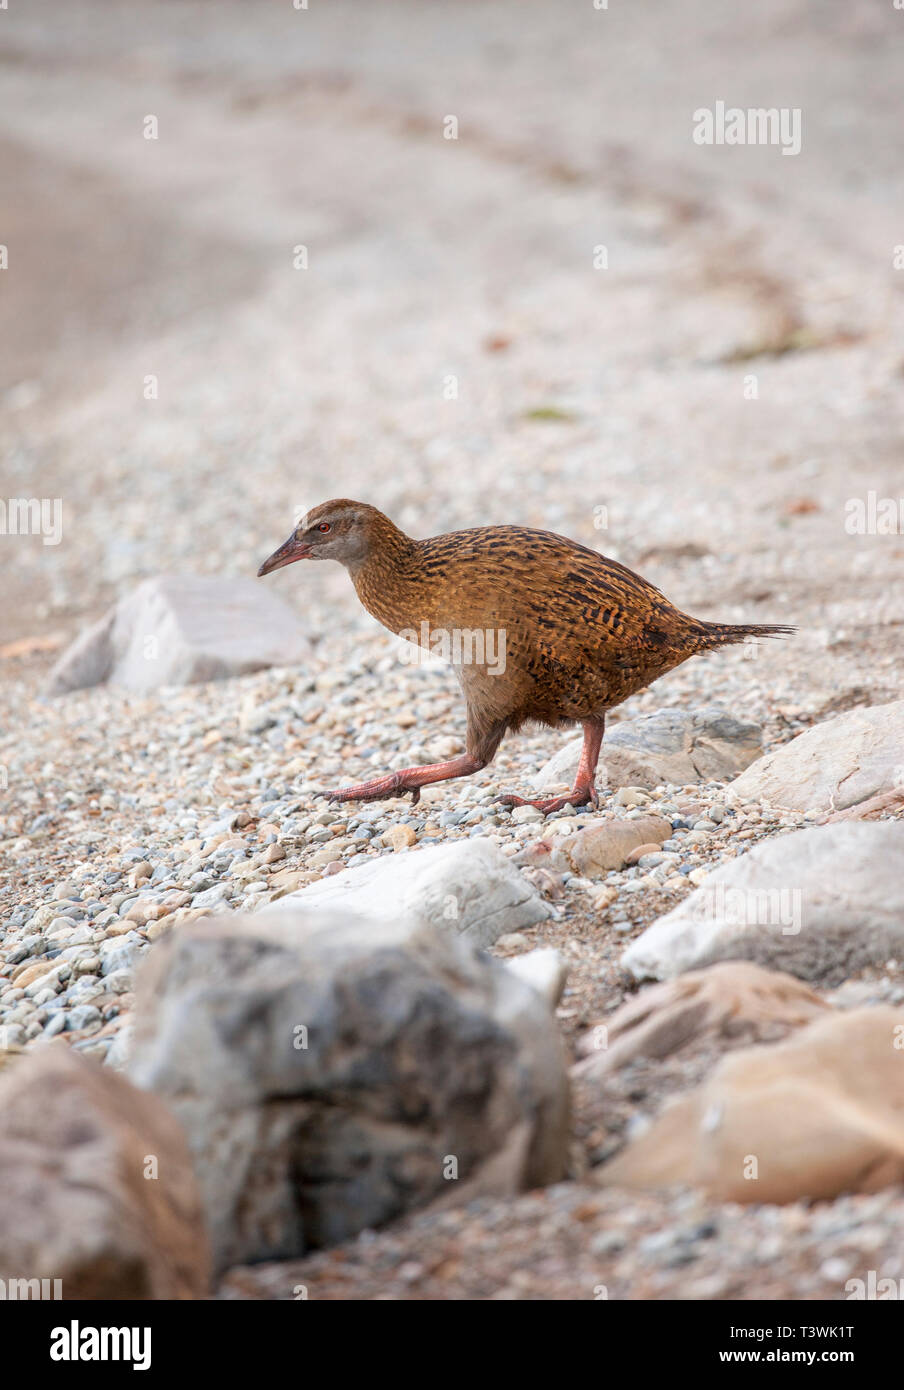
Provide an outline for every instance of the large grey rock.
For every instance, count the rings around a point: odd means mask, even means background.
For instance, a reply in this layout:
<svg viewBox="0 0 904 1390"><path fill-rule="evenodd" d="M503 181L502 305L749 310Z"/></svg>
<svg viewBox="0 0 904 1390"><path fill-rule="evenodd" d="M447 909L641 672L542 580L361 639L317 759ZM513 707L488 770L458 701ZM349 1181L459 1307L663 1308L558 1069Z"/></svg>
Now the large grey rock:
<svg viewBox="0 0 904 1390"><path fill-rule="evenodd" d="M391 923L401 919L412 925L432 925L461 934L480 947L489 946L504 934L535 925L552 915L552 908L497 846L481 837L379 858L373 862L341 871L286 896L266 911L276 911L287 902L300 904L305 910L324 909L366 915L370 920Z"/></svg>
<svg viewBox="0 0 904 1390"><path fill-rule="evenodd" d="M124 1078L54 1041L4 1070L0 1091L0 1277L60 1280L63 1299L153 1299L204 1298L209 1290L209 1250L202 1219L200 1196L184 1136L160 1099L139 1091Z"/></svg>
<svg viewBox="0 0 904 1390"><path fill-rule="evenodd" d="M598 784L652 788L661 784L683 785L696 782L730 780L761 754L760 726L740 720L718 707L689 712L666 708L610 727L604 738ZM572 786L583 742L578 738L563 746L536 775L533 782L538 790L552 790Z"/></svg>
<svg viewBox="0 0 904 1390"><path fill-rule="evenodd" d="M307 1249L339 1242L442 1196L455 1202L483 1192L504 1194L556 1181L564 1172L569 1136L567 1078L561 1043L549 1005L535 988L458 936L425 926L304 911L283 901L278 912L212 919L185 927L154 946L139 982L130 1075L166 1100L190 1137L219 1269L238 1262L300 1255Z"/></svg>
<svg viewBox="0 0 904 1390"><path fill-rule="evenodd" d="M100 620L81 634L59 658L48 678L48 693L55 694L108 682L142 693L164 685L183 685L240 675L270 667L301 664L310 657L310 648L301 623L292 609L277 595L252 579L204 576L161 576L147 580L123 598Z"/></svg>
<svg viewBox="0 0 904 1390"><path fill-rule="evenodd" d="M804 732L790 742L756 761L734 782L728 794L733 801L760 800L794 810L840 811L898 788L904 793L904 699L890 704L852 709Z"/></svg>
<svg viewBox="0 0 904 1390"><path fill-rule="evenodd" d="M904 822L851 823L797 831L765 842L713 872L695 892L649 928L623 953L622 964L636 977L668 978L724 959L748 959L802 978L835 986L867 965L881 965L904 952Z"/></svg>

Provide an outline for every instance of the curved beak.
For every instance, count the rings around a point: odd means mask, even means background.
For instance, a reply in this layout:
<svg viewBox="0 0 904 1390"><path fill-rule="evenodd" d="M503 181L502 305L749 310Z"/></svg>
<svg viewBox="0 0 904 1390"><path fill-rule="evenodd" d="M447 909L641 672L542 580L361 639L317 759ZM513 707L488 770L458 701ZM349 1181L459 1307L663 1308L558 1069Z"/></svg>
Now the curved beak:
<svg viewBox="0 0 904 1390"><path fill-rule="evenodd" d="M293 533L284 543L263 562L258 571L258 577L262 577L275 570L281 568L301 559L309 557L313 550L309 543L297 540Z"/></svg>

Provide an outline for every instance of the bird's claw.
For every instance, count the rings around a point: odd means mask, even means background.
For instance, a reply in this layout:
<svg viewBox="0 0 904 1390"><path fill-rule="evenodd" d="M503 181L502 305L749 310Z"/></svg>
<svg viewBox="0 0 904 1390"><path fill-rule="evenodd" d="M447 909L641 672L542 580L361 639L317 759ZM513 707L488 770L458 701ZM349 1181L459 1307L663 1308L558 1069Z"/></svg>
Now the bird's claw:
<svg viewBox="0 0 904 1390"><path fill-rule="evenodd" d="M412 796L412 805L416 805L420 798L420 786L406 787L398 775L391 777L383 778L373 782L358 784L325 792L324 795L329 802L341 803L351 801L373 801L400 797L410 792Z"/></svg>
<svg viewBox="0 0 904 1390"><path fill-rule="evenodd" d="M575 808L590 804L595 808L599 805L596 789L592 787L580 790L574 790L568 794L554 798L540 799L523 798L513 794L502 794L498 799L502 804L512 807L531 806L545 815L561 810L570 805Z"/></svg>

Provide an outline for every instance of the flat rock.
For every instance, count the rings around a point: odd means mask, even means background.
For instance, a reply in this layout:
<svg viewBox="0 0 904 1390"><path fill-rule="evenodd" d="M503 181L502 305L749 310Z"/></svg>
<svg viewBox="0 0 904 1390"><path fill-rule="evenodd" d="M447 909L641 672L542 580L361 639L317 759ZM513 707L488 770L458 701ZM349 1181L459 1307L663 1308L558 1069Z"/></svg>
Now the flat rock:
<svg viewBox="0 0 904 1390"><path fill-rule="evenodd" d="M209 1256L198 1191L184 1135L161 1101L138 1090L124 1078L58 1043L50 1043L5 1070L0 1085L0 1269L5 1277L61 1279L63 1299L182 1299L208 1296Z"/></svg>
<svg viewBox="0 0 904 1390"><path fill-rule="evenodd" d="M595 1075L634 1063L638 1058L660 1060L699 1045L703 1040L729 1043L777 1041L789 1032L825 1015L831 1006L801 981L785 973L768 970L748 961L726 961L641 990L579 1041L577 1051L588 1060L577 1065L583 1075Z"/></svg>
<svg viewBox="0 0 904 1390"><path fill-rule="evenodd" d="M436 926L459 933L481 948L493 944L500 936L535 925L552 915L551 907L500 848L481 837L376 859L317 881L279 900L278 907L297 902L306 909L340 910L390 924L400 918L411 924Z"/></svg>
<svg viewBox="0 0 904 1390"><path fill-rule="evenodd" d="M532 873L539 871L576 873L592 880L610 871L624 868L635 850L641 846L657 849L671 833L671 824L664 818L655 814L629 819L610 818L595 820L575 834L533 841L515 856L514 862Z"/></svg>
<svg viewBox="0 0 904 1390"><path fill-rule="evenodd" d="M283 1258L342 1241L439 1198L458 1204L483 1194L504 1194L556 1182L564 1173L569 1141L569 1095L563 1049L549 1004L538 990L455 934L408 920L356 919L347 912L314 912L284 900L277 911L193 923L155 945L138 985L130 1075L167 1101L189 1135L219 1270L244 1260Z"/></svg>
<svg viewBox="0 0 904 1390"><path fill-rule="evenodd" d="M796 1032L782 1043L740 1051L723 1059L703 1086L663 1110L649 1129L594 1173L600 1185L634 1189L657 1188L680 1184L699 1188L720 1202L784 1203L802 1199L831 1199L844 1193L873 1192L904 1181L904 1077L899 1039L904 1028L904 1013L886 1005L830 1016Z"/></svg>
<svg viewBox="0 0 904 1390"><path fill-rule="evenodd" d="M61 655L48 677L48 693L56 694L108 682L142 693L165 685L184 685L236 676L274 666L290 666L308 661L310 649L303 627L294 611L277 595L252 579L228 576L163 576L148 579L123 598L101 619L83 632Z"/></svg>
<svg viewBox="0 0 904 1390"><path fill-rule="evenodd" d="M904 794L904 699L886 705L854 708L810 729L753 763L730 787L727 798L734 801L755 800L798 811L842 811L899 788Z"/></svg>
<svg viewBox="0 0 904 1390"><path fill-rule="evenodd" d="M697 782L730 780L762 754L761 728L714 707L691 712L675 709L662 709L612 726L605 732L598 783L612 787L627 786L649 790L661 784L683 785ZM579 761L583 740L576 739L563 746L537 773L533 783L538 790L556 790L572 786Z"/></svg>
<svg viewBox="0 0 904 1390"><path fill-rule="evenodd" d="M695 892L650 927L623 953L622 964L637 978L665 979L725 959L747 959L816 982L835 986L866 966L881 965L904 952L904 822L842 823L797 831L765 841L744 855L716 869Z"/></svg>

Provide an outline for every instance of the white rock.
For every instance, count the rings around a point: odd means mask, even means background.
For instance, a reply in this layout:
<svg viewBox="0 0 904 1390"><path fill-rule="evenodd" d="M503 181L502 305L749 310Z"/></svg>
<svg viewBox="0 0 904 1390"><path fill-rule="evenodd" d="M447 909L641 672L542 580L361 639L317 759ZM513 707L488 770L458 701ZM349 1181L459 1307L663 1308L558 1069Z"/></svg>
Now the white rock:
<svg viewBox="0 0 904 1390"><path fill-rule="evenodd" d="M403 919L411 923L429 924L461 934L482 948L494 943L503 935L529 927L552 916L552 908L497 846L480 837L377 859L343 871L302 888L261 911L270 912L297 903L308 909L338 910L388 923Z"/></svg>
<svg viewBox="0 0 904 1390"><path fill-rule="evenodd" d="M567 978L568 972L566 964L558 952L551 948L539 948L505 962L505 966L528 984L546 999L551 1008L555 1008L561 998Z"/></svg>
<svg viewBox="0 0 904 1390"><path fill-rule="evenodd" d="M83 632L59 658L49 676L48 693L55 694L108 682L142 693L164 685L185 685L244 674L273 666L289 666L306 662L311 652L302 625L293 610L277 595L253 579L207 576L161 576L148 580L120 600L102 619Z"/></svg>
<svg viewBox="0 0 904 1390"><path fill-rule="evenodd" d="M867 965L883 965L889 956L904 953L904 822L844 822L824 827L803 829L768 841L711 872L702 886L649 928L626 950L621 962L635 977L663 979L725 959L746 959L813 981L836 985Z"/></svg>
<svg viewBox="0 0 904 1390"><path fill-rule="evenodd" d="M899 788L904 792L904 700L885 705L852 709L804 732L785 745L757 760L727 790L728 801L755 800L801 812L843 810L869 798Z"/></svg>

